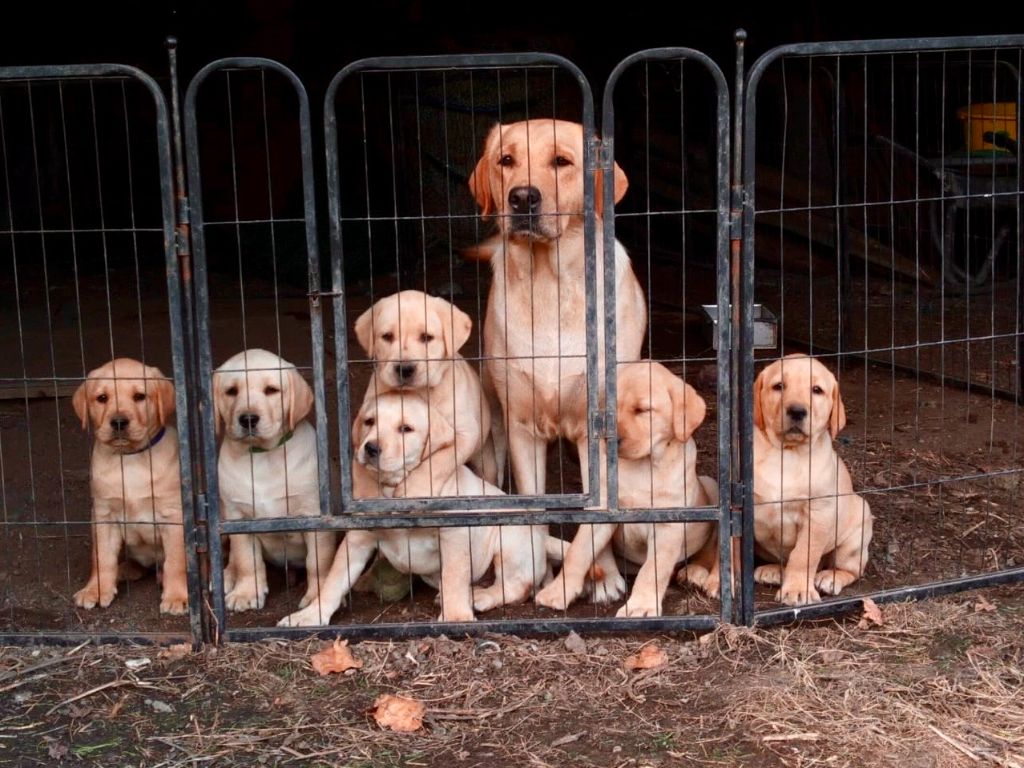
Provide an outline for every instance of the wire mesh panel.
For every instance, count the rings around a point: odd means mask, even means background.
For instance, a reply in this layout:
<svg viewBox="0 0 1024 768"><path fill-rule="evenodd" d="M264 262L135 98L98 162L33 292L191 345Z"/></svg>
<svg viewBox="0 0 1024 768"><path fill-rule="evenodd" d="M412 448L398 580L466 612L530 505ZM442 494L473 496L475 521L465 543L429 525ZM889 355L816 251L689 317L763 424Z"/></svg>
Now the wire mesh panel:
<svg viewBox="0 0 1024 768"><path fill-rule="evenodd" d="M645 610L675 620L691 614L716 614L731 621L731 589L721 592L709 577L714 562L728 567L731 445L730 360L728 218L729 114L728 87L719 69L701 53L687 49L657 49L636 53L616 66L606 89L603 119L605 145L631 187L621 196L605 176L604 205L607 210L618 197L614 221L605 218L606 249L618 239L630 254L643 291L648 314L641 363L619 361L608 368L609 412L615 414L617 440L610 450L609 492L621 510L633 510L641 521L650 507L674 511L673 522L627 524L618 529L613 540L622 571L638 571L626 611L636 615ZM714 322L721 306L725 321ZM618 295L608 291L606 302Z"/></svg>
<svg viewBox="0 0 1024 768"><path fill-rule="evenodd" d="M919 594L1020 577L1024 561L1020 506L1021 166L1016 140L1021 89L1021 37L792 45L765 54L750 71L745 111L745 305L748 324L755 301L777 315L780 345L755 364L748 338L743 389L746 440L753 439L752 464L744 469L752 491L746 566L753 566L761 621L794 616L775 601L799 607L831 596ZM803 514L818 525L801 528Z"/></svg>
<svg viewBox="0 0 1024 768"><path fill-rule="evenodd" d="M174 242L174 216L167 106L154 81L136 69L115 65L0 69L0 281L5 300L0 307L0 506L0 635L6 640L77 640L83 637L200 640L199 601L194 554L186 552L193 516L179 280Z"/></svg>
<svg viewBox="0 0 1024 768"><path fill-rule="evenodd" d="M210 575L215 640L231 638L231 628L271 624L309 598L326 572L335 546L331 532L258 534L254 524L263 519L317 518L328 513L331 501L327 399L325 395L323 329L318 292L320 281L313 188L310 118L306 92L294 74L279 64L265 59L223 59L212 63L195 75L187 91L184 111L196 275L200 404L204 447L203 462L209 523Z"/></svg>

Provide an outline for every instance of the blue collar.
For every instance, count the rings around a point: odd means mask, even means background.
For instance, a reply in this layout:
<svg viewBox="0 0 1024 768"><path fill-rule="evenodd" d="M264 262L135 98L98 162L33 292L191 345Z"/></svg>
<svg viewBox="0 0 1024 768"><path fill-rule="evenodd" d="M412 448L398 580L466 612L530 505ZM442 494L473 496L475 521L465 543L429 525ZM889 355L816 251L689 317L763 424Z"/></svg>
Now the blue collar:
<svg viewBox="0 0 1024 768"><path fill-rule="evenodd" d="M152 448L163 438L166 432L166 427L161 427L161 430L152 437L147 445L135 451L124 453L121 455L135 455L146 451Z"/></svg>

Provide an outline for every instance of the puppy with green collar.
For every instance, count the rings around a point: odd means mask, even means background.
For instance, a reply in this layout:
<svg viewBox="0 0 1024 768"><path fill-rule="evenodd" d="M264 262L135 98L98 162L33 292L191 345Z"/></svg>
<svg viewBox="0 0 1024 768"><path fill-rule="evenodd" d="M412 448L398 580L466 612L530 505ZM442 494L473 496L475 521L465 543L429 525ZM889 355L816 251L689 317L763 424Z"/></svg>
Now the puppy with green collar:
<svg viewBox="0 0 1024 768"><path fill-rule="evenodd" d="M236 520L320 515L320 504L315 429L305 418L313 407L313 391L293 364L264 349L247 349L229 358L213 374L213 394L217 431L223 435L218 462L218 477L222 518ZM263 608L268 591L266 560L278 566L306 566L307 589L298 607L303 607L315 600L334 556L335 540L333 531L231 534L229 560L224 573L225 604L228 610L239 611Z"/></svg>

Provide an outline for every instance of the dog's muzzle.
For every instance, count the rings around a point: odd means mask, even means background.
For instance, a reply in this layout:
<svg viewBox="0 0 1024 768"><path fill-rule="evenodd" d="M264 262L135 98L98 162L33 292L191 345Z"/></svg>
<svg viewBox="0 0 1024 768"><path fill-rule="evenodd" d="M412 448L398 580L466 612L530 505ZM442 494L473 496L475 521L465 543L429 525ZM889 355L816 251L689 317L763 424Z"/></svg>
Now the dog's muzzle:
<svg viewBox="0 0 1024 768"><path fill-rule="evenodd" d="M248 413L239 414L237 421L245 437L253 437L258 436L258 425L260 418L258 414Z"/></svg>

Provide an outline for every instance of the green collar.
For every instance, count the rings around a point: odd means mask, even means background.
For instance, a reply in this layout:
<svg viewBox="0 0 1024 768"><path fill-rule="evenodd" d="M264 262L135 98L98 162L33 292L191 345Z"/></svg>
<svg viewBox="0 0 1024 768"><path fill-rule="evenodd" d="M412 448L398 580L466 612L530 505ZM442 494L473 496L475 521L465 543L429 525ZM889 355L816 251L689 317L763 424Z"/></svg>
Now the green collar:
<svg viewBox="0 0 1024 768"><path fill-rule="evenodd" d="M263 453L271 451L285 444L294 435L294 431L287 431L280 439L276 445L269 449L256 446L250 446L249 453Z"/></svg>

